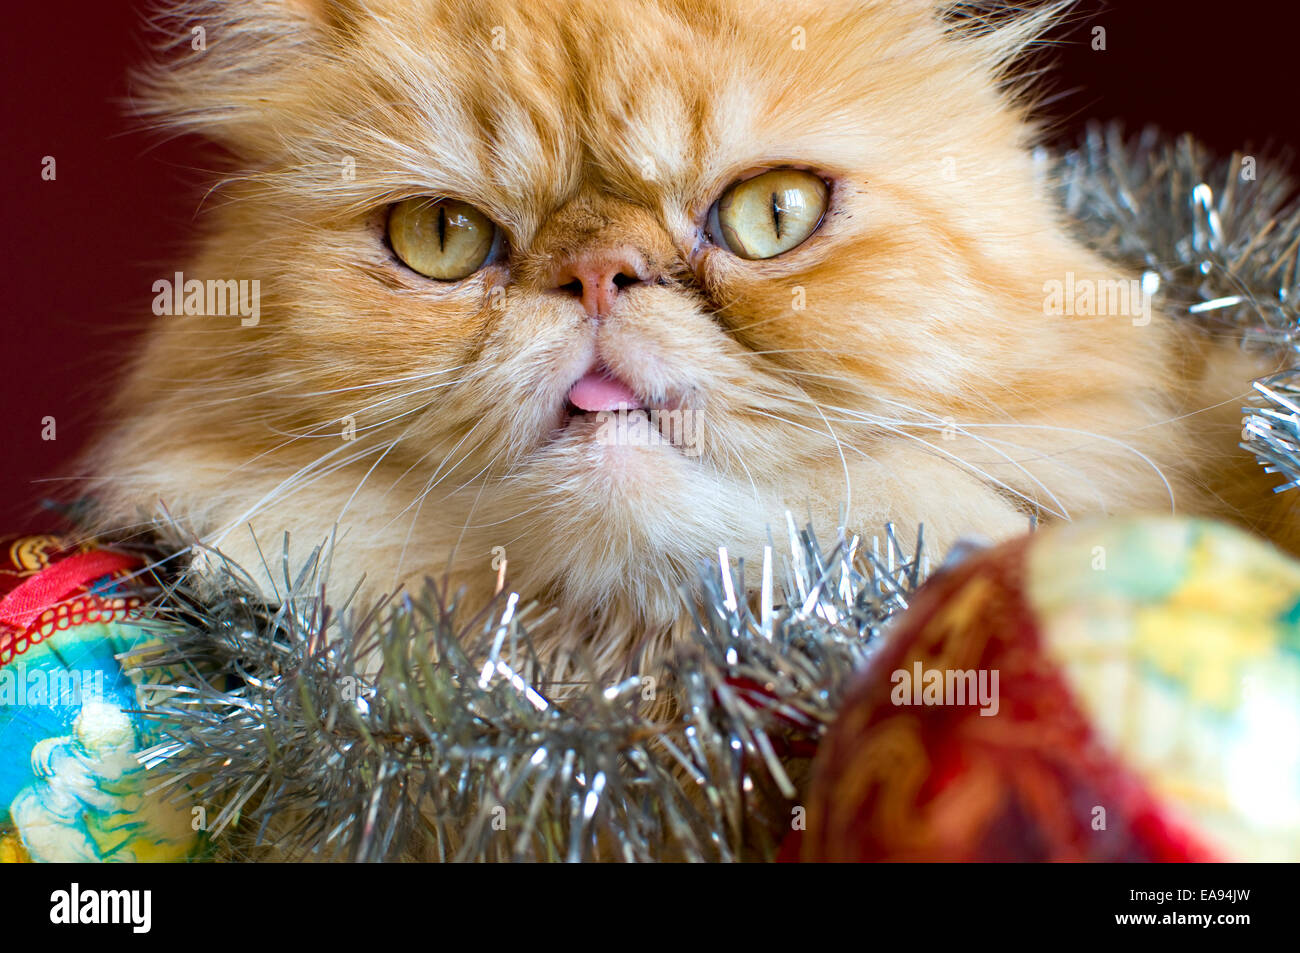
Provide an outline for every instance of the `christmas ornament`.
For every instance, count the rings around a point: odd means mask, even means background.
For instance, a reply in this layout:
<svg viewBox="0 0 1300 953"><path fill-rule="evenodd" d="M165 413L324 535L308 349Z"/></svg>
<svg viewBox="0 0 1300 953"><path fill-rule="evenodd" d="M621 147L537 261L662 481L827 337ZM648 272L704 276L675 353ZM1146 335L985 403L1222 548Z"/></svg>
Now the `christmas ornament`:
<svg viewBox="0 0 1300 953"><path fill-rule="evenodd" d="M139 627L143 598L130 576L140 562L127 554L73 546L56 536L0 539L0 755L0 861L179 860L196 855L201 839L192 828L190 812L156 797L135 752L155 737L139 715L141 682L124 668L123 657L149 651L158 639Z"/></svg>
<svg viewBox="0 0 1300 953"><path fill-rule="evenodd" d="M1075 524L1027 537L977 557L931 582L869 665L819 750L807 807L808 831L787 847L787 856L808 860L1073 861L1300 860L1300 564L1245 533L1217 524L1172 518Z"/></svg>

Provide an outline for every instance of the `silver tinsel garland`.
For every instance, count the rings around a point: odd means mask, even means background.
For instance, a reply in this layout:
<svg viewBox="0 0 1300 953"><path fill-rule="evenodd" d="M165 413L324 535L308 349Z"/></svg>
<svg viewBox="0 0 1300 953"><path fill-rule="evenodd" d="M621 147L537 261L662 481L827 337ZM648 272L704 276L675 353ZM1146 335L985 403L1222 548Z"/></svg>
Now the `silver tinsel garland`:
<svg viewBox="0 0 1300 953"><path fill-rule="evenodd" d="M1268 472L1285 476L1277 492L1300 485L1300 211L1295 184L1284 164L1262 156L1236 154L1225 160L1215 158L1189 135L1170 142L1151 129L1127 141L1117 125L1091 127L1080 147L1060 157L1043 156L1043 163L1059 186L1062 203L1090 245L1105 256L1143 273L1143 288L1157 293L1164 313L1216 335L1238 338L1244 347L1276 354L1289 369L1255 383L1256 401L1243 409L1242 447L1255 455Z"/></svg>
<svg viewBox="0 0 1300 953"><path fill-rule="evenodd" d="M143 754L164 787L208 806L212 842L219 857L286 856L326 859L567 860L770 860L788 831L798 790L791 776L833 718L848 683L927 572L919 538L909 553L889 530L870 548L840 531L829 551L791 522L778 558L771 549L755 580L721 553L697 580L694 635L662 685L639 677L617 684L557 685L530 649L527 629L534 609L505 592L489 607L468 607L431 581L423 591L363 615L330 605L319 557L292 574L285 558L280 604L264 605L246 574L228 563L219 582L165 582L156 617L169 649L148 664L169 667L169 684L152 688L151 711L166 739ZM1217 163L1189 138L1171 142L1150 132L1126 141L1117 129L1098 127L1075 152L1043 159L1071 216L1094 249L1141 272L1167 314L1254 346L1294 356L1300 211L1287 203L1291 184L1274 166L1237 156ZM1244 409L1243 445L1291 486L1300 480L1300 374L1299 369L1257 383L1258 402ZM375 678L358 661L376 655L384 660Z"/></svg>
<svg viewBox="0 0 1300 953"><path fill-rule="evenodd" d="M920 538L909 556L890 527L869 549L842 534L828 552L790 522L787 553L777 561L770 546L757 581L720 551L716 564L701 576L693 643L677 657L664 686L641 677L610 685L555 686L529 647L525 608L511 595L472 615L431 581L420 594L361 617L333 612L324 598L320 554L286 584L279 606L265 605L242 570L226 563L216 586L207 578L196 589L183 577L159 597L157 622L169 649L147 663L168 668L168 682L150 688L149 717L160 720L168 738L140 755L159 774L159 789L185 789L186 804L212 806L209 831L222 856L378 860L719 860L770 859L791 826L789 764L810 755L817 737L834 716L841 693L889 620L926 576ZM357 661L377 651L383 660L378 677L368 678ZM658 704L658 692L671 692L672 706ZM757 615L744 593L758 593Z"/></svg>

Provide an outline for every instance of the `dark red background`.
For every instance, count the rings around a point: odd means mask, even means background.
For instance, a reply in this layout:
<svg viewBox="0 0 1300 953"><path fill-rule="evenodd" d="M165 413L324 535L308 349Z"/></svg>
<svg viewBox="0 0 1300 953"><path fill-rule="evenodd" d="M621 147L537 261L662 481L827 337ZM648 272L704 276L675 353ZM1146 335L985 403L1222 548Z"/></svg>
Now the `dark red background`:
<svg viewBox="0 0 1300 953"><path fill-rule="evenodd" d="M4 402L0 431L0 532L49 528L57 521L38 502L60 484L40 481L60 476L92 433L99 402L150 313L152 281L176 269L201 191L204 150L194 141L161 142L136 131L124 108L127 68L143 57L142 3L135 0L67 0L57 3L14 3L4 13L6 138L5 306L0 328ZM1300 6L1207 0L1125 0L1111 4L1082 0L1075 23L1059 31L1047 111L1059 121L1057 139L1071 141L1087 119L1121 117L1133 126L1153 121L1172 132L1193 131L1221 152L1300 143L1294 108L1296 53ZM1094 24L1107 27L1107 51L1093 51L1089 43ZM57 180L41 181L41 159L48 154L57 159ZM49 415L57 419L57 441L41 440L41 419Z"/></svg>

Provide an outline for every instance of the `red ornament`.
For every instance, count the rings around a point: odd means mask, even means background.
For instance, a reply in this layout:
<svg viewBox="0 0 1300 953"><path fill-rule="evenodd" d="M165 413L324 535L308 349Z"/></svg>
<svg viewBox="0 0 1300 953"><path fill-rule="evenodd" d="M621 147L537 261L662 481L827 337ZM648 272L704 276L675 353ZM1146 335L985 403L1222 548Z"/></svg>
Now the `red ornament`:
<svg viewBox="0 0 1300 953"><path fill-rule="evenodd" d="M1042 634L1024 597L1025 554L1035 537L1027 537L978 556L936 577L925 587L849 696L818 753L806 806L807 830L784 846L783 859L811 861L1194 861L1218 859L1199 840L1168 817L1137 775L1102 744L1062 674L1043 649Z"/></svg>

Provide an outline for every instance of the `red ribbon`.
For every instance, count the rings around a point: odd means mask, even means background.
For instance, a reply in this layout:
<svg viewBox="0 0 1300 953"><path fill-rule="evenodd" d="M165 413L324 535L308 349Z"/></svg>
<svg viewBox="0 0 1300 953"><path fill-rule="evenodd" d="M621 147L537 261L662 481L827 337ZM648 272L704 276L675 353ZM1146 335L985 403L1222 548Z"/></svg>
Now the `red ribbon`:
<svg viewBox="0 0 1300 953"><path fill-rule="evenodd" d="M100 550L68 556L56 562L25 581L10 592L0 603L0 629L9 628L21 633L26 632L39 618L48 609L102 577L133 568L139 564L138 559L124 554Z"/></svg>

